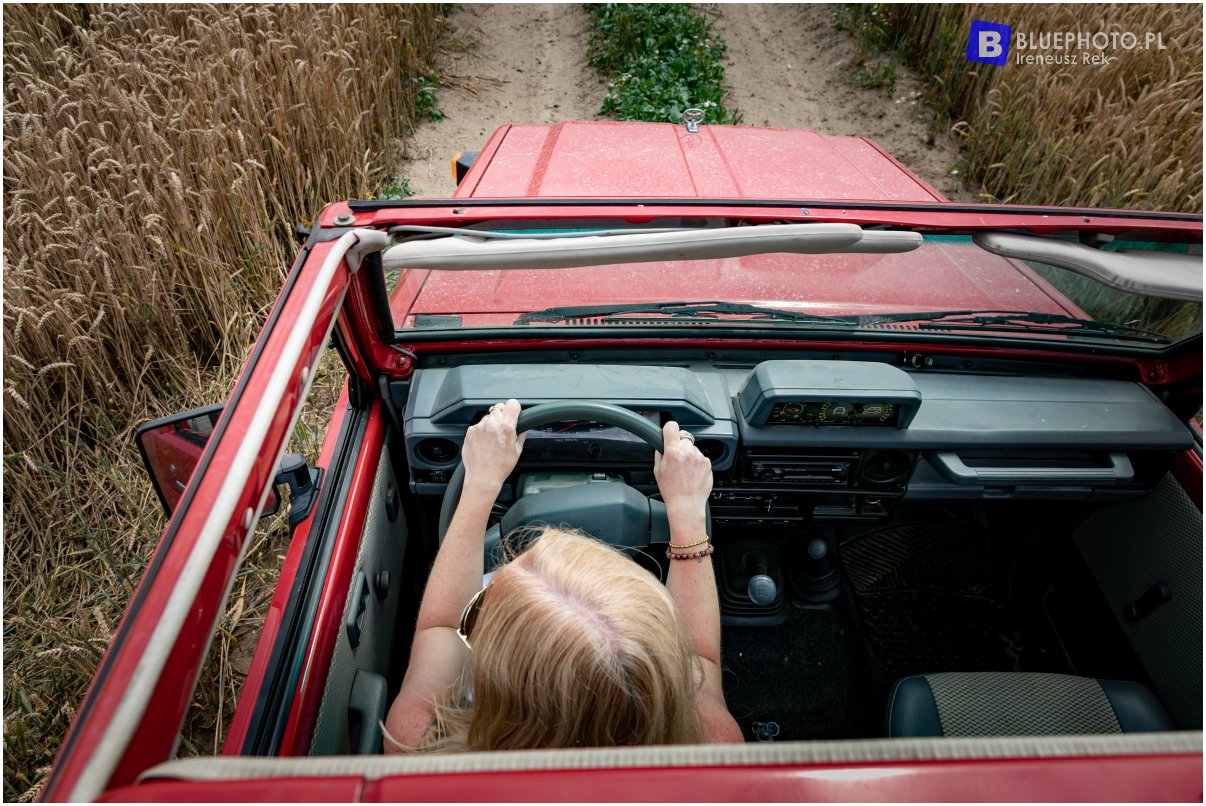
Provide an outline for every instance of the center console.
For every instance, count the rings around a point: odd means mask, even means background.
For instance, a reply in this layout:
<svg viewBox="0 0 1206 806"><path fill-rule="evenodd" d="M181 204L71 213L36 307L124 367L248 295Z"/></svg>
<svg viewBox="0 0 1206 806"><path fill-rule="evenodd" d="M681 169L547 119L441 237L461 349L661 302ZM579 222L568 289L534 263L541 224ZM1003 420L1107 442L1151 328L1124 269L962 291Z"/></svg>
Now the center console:
<svg viewBox="0 0 1206 806"><path fill-rule="evenodd" d="M722 522L744 521L786 523L814 518L874 518L886 515L892 503L903 495L919 452L890 446L895 440L879 438L909 427L921 404L921 394L911 377L901 369L882 363L840 361L786 360L763 362L754 369L734 397L743 447L731 479L715 491L712 502L713 518ZM856 432L866 447L834 447L820 444L822 432L827 442L840 441Z"/></svg>

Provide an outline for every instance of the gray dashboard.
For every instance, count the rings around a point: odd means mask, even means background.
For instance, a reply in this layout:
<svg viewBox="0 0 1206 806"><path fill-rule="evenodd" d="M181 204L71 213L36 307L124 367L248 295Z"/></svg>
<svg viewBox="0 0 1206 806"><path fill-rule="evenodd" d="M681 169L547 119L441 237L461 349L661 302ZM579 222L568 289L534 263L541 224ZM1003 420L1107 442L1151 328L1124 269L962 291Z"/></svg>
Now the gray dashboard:
<svg viewBox="0 0 1206 806"><path fill-rule="evenodd" d="M661 422L672 418L691 431L713 463L719 500L752 501L770 511L788 493L810 494L818 505L857 516L875 516L896 498L1107 498L1148 486L1174 453L1194 444L1187 428L1143 386L1133 382L1103 379L911 371L878 362L773 360L749 367L696 362L678 366L611 364L481 364L417 370L404 414L405 443L412 470L411 489L420 494L439 494L456 463L465 430L495 401L516 397L525 407L553 400L592 400L621 405ZM522 463L648 472L652 451L623 434L572 424L529 438Z"/></svg>

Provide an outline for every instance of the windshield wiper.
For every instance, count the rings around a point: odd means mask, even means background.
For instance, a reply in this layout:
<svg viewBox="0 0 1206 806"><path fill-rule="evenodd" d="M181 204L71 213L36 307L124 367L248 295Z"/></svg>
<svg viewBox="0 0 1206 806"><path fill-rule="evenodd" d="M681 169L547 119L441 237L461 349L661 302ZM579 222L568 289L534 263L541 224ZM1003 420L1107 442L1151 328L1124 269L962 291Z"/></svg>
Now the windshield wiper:
<svg viewBox="0 0 1206 806"><path fill-rule="evenodd" d="M540 311L521 314L514 324L565 323L622 322L631 321L634 314L660 314L666 318L657 321L702 323L715 322L729 316L746 317L743 321L779 321L854 329L858 324L857 318L823 316L744 304L719 301L699 302L670 302L615 305L553 307Z"/></svg>
<svg viewBox="0 0 1206 806"><path fill-rule="evenodd" d="M1171 339L1161 333L1132 325L1087 320L1059 314L1018 311L984 310L963 310L840 316L826 316L723 301L673 302L614 305L554 307L540 311L521 314L515 321L516 325L560 323L577 324L610 323L712 323L731 317L743 317L738 321L755 322L776 321L843 329L872 328L885 324L916 323L919 330L975 331L1067 334L1100 336L1162 344L1172 343ZM643 320L639 314L659 314L657 319Z"/></svg>
<svg viewBox="0 0 1206 806"><path fill-rule="evenodd" d="M881 314L859 317L859 324L864 327L893 323L918 323L918 329L935 330L973 330L1003 332L1045 332L1059 334L1094 335L1163 344L1172 343L1170 338L1158 332L1127 324L1092 321L1060 314L1018 311L999 311L955 310L957 311Z"/></svg>

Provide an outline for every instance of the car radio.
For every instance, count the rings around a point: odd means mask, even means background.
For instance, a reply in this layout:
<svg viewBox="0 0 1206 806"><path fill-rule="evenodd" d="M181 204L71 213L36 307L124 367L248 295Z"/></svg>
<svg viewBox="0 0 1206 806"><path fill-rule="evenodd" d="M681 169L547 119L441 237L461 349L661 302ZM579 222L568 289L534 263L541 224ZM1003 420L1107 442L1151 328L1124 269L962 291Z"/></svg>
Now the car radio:
<svg viewBox="0 0 1206 806"><path fill-rule="evenodd" d="M746 455L743 469L746 480L760 483L789 484L802 486L827 485L846 485L850 483L858 464L859 452L847 452L833 456L766 456L759 454Z"/></svg>
<svg viewBox="0 0 1206 806"><path fill-rule="evenodd" d="M744 452L739 465L739 479L741 483L762 486L790 486L802 489L838 487L879 491L898 491L903 489L917 458L916 452L896 449L815 449L807 452L794 449L761 449Z"/></svg>

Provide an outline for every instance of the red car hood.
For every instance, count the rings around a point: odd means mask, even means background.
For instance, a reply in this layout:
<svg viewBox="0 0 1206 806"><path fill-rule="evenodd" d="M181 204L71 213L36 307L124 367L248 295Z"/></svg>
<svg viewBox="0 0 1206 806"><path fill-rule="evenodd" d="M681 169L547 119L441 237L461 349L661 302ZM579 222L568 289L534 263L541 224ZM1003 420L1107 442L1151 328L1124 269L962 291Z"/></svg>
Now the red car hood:
<svg viewBox="0 0 1206 806"><path fill-rule="evenodd" d="M1018 263L989 254L969 244L931 243L910 254L809 256L774 254L728 259L601 266L580 269L487 271L405 271L393 303L396 324L409 328L415 314L459 315L464 326L510 325L518 314L552 307L674 301L724 300L828 314L967 309L1001 309L1078 314L1078 310L1035 274ZM692 134L683 125L647 123L572 122L557 125L506 125L494 133L457 190L457 198L522 197L670 198L854 200L909 203L941 203L947 200L870 141L859 137L827 137L809 131L705 125Z"/></svg>
<svg viewBox="0 0 1206 806"><path fill-rule="evenodd" d="M842 200L848 199L911 202L941 202L947 200L870 141L860 137L829 137L802 130L705 125L696 133L687 132L685 126L666 123L572 122L551 125L511 125L497 130L479 156L479 162L458 190L457 197L674 197Z"/></svg>

